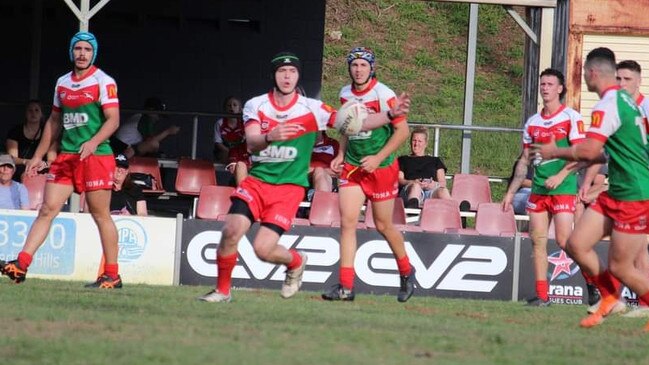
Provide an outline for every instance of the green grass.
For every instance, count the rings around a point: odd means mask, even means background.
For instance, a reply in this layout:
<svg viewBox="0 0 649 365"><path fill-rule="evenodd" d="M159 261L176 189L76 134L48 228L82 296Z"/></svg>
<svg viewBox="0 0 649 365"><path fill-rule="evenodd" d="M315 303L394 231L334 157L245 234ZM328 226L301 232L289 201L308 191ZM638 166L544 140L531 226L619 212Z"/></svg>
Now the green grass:
<svg viewBox="0 0 649 365"><path fill-rule="evenodd" d="M2 335L0 339L0 356L10 364L203 364L490 364L646 364L649 360L648 336L641 333L644 320L613 317L596 329L582 330L576 325L585 312L584 307L557 305L544 309L528 309L519 303L414 297L406 304L397 303L393 296L359 295L354 303L330 303L319 300L319 293L302 292L290 300L282 300L276 290L234 291L232 304L200 303L193 298L209 290L205 287L173 287L127 286L122 290L107 292L84 289L79 282L31 280L17 286L4 280L0 284Z"/></svg>
<svg viewBox="0 0 649 365"><path fill-rule="evenodd" d="M427 123L462 124L469 4L441 3L430 1L382 0L370 2L359 0L328 0L325 25L322 100L337 106L340 87L350 82L344 57L352 47L362 45L372 47L377 55L377 77L397 92L407 91L412 94L413 103L409 121ZM474 102L473 125L521 128L523 120L522 101L523 47L525 36L501 6L480 5L479 10L479 27ZM507 177L520 150L521 138L519 134L483 132L473 134L471 164L471 172L494 176ZM445 162L451 174L459 172L461 157L461 132L443 131L439 155ZM339 41L326 35L331 31L341 31L343 35ZM401 146L400 154L409 152L408 146ZM493 199L501 199L496 194Z"/></svg>

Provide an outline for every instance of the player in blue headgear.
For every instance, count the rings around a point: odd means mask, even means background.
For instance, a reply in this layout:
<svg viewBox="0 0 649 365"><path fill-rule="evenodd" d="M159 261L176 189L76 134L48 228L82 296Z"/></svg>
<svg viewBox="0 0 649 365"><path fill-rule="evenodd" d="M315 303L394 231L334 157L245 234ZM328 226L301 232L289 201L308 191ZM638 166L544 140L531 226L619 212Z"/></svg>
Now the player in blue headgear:
<svg viewBox="0 0 649 365"><path fill-rule="evenodd" d="M373 78L375 78L375 55L373 51L369 48L365 47L356 47L350 51L347 57L348 69L350 76L355 84L359 85L363 85L370 81ZM362 59L369 63L370 70L369 75L361 82L359 82L352 71L352 65L353 61L358 59Z"/></svg>
<svg viewBox="0 0 649 365"><path fill-rule="evenodd" d="M98 43L96 37L92 33L88 32L80 31L74 35L71 39L69 48L69 52L70 60L74 63L75 61L73 51L75 46L78 42L83 41L88 42L91 46L93 50L92 57L88 66L93 65L95 61L97 55L98 49Z"/></svg>

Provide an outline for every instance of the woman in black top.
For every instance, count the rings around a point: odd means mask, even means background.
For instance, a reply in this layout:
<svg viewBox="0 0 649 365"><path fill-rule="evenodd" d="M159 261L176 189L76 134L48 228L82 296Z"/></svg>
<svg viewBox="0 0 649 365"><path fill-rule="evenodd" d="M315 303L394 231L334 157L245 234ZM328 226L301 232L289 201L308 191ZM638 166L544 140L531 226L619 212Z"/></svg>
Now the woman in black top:
<svg viewBox="0 0 649 365"><path fill-rule="evenodd" d="M115 157L116 167L114 175L114 179L113 188L110 205L111 214L137 215L144 216L148 215L146 201L141 188L132 181L129 174L129 164L127 158L121 154Z"/></svg>
<svg viewBox="0 0 649 365"><path fill-rule="evenodd" d="M14 126L8 133L5 147L8 154L12 156L16 165L16 170L13 177L14 181L20 181L22 175L25 169L25 165L32 157L40 141L44 124L42 108L41 103L37 100L30 100L27 104L24 123ZM43 168L48 168L48 162L54 161L56 155L56 150L54 146L47 155L47 162L43 163Z"/></svg>

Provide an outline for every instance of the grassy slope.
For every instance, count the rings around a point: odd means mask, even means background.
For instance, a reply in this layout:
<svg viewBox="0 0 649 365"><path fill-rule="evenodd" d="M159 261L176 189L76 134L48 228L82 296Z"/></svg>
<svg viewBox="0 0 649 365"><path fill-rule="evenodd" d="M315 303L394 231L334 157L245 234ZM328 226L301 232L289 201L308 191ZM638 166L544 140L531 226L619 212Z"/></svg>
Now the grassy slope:
<svg viewBox="0 0 649 365"><path fill-rule="evenodd" d="M464 4L401 0L397 1L327 0L322 98L336 106L339 88L349 81L344 56L353 46L364 45L373 48L377 55L378 78L398 92L404 90L413 94L413 105L410 120L414 122L450 124L462 124L469 4ZM478 44L473 125L485 126L521 127L522 117L521 79L522 75L524 34L501 6L480 5L479 10ZM485 133L473 133L471 172L497 176L508 176L513 162L520 148L520 134ZM440 154L453 174L460 169L461 137L459 132L442 131ZM343 32L340 40L331 35L335 31ZM409 149L404 145L399 153L406 153Z"/></svg>
<svg viewBox="0 0 649 365"><path fill-rule="evenodd" d="M288 301L280 299L278 291L235 291L232 304L200 303L193 298L209 289L204 287L174 287L128 286L118 291L106 292L84 289L80 283L29 279L25 284L16 285L3 278L0 285L2 335L0 339L0 357L12 365L29 364L111 364L263 364L267 365L316 364L584 364L612 364L612 358L623 364L646 364L649 354L645 336L641 334L643 319L611 318L598 328L587 330L578 328L578 319L586 313L583 307L557 305L543 309L526 308L519 303L415 297L405 305L397 302L393 296L360 295L354 303L331 303L320 300L318 293L305 292Z"/></svg>

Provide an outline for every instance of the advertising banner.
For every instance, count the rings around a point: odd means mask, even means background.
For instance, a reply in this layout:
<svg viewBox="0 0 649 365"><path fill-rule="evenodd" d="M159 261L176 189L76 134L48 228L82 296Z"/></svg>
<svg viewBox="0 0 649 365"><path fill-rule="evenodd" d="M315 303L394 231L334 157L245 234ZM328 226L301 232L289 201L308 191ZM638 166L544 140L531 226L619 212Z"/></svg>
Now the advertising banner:
<svg viewBox="0 0 649 365"><path fill-rule="evenodd" d="M175 253L176 218L141 217L135 216L113 216L118 233L120 273L125 283L139 283L169 285L173 284ZM101 245L97 228L90 214L78 213L60 213L53 223L47 238L35 255L27 277L52 278L66 280L94 281L98 275L102 256ZM30 227L38 212L33 211L0 210L0 259L5 261L14 260L24 245Z"/></svg>
<svg viewBox="0 0 649 365"><path fill-rule="evenodd" d="M499 237L469 236L405 232L406 247L411 263L416 270L417 295L430 295L450 297L511 300L514 238ZM321 292L338 282L339 240L339 229L302 226L296 226L281 237L280 245L306 252L309 258L303 280L303 289ZM186 220L183 225L183 236L181 246L180 285L216 285L216 249L221 238L223 223L197 220ZM396 263L386 241L374 230L357 230L358 248L355 260L356 279L355 288L357 293L397 294L399 279ZM239 253L237 265L233 272L233 285L238 287L279 289L284 278L285 267L264 263L256 257L252 243L259 225L253 225L252 230L239 241Z"/></svg>

